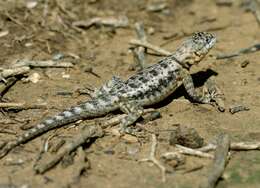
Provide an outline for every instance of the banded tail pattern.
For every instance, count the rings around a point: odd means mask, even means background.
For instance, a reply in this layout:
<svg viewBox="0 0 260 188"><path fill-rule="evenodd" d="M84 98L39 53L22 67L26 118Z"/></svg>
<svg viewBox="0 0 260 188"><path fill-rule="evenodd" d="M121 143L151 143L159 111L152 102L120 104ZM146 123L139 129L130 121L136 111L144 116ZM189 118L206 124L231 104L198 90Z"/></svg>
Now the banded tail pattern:
<svg viewBox="0 0 260 188"><path fill-rule="evenodd" d="M11 141L7 143L1 151L0 154L0 158L4 157L5 155L15 147L28 141L33 139L38 136L50 130L61 127L62 126L82 119L98 117L104 115L109 112L115 109L115 106L111 104L110 100L107 100L107 97L101 97L96 99L95 99L74 107L72 107L54 116L47 118L43 121L17 138L15 141Z"/></svg>

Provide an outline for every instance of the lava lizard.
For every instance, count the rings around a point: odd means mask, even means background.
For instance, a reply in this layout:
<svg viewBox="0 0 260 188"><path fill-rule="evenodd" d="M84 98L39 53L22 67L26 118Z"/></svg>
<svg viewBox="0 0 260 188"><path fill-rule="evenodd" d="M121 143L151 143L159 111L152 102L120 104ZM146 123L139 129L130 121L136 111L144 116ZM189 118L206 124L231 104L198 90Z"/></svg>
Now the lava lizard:
<svg viewBox="0 0 260 188"><path fill-rule="evenodd" d="M212 95L203 93L195 89L191 75L188 73L191 66L200 62L214 45L216 42L216 38L213 34L205 32L197 32L183 42L172 55L164 58L157 63L150 66L132 76L126 81L122 80L118 77L113 77L110 81L94 92L93 99L85 102L77 106L72 107L52 117L46 119L31 129L20 136L14 141L7 142L7 143L0 152L0 158L3 157L11 150L15 147L28 141L52 129L60 127L66 124L74 122L78 120L89 118L93 118L105 115L110 112L119 109L128 115L125 118L121 120L120 129L123 132L130 132L129 126L135 122L143 113L143 107L157 103L161 101L174 92L179 86L183 84L189 96L195 101L201 103L211 103Z"/></svg>

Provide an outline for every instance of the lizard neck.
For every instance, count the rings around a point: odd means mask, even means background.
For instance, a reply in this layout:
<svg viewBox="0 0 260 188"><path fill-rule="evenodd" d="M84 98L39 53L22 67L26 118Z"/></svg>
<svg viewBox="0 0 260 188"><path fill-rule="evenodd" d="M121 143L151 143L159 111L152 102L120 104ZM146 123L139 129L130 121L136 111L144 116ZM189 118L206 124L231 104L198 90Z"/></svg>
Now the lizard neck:
<svg viewBox="0 0 260 188"><path fill-rule="evenodd" d="M189 64L186 60L186 58L182 55L180 54L182 53L176 52L174 53L170 56L168 57L180 65L184 68L189 70L191 66L191 64Z"/></svg>

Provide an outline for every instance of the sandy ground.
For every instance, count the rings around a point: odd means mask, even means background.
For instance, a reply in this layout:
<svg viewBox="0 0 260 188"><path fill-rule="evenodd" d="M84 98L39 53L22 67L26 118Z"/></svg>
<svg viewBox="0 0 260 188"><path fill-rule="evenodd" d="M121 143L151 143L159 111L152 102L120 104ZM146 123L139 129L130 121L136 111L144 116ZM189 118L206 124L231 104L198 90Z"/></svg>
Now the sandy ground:
<svg viewBox="0 0 260 188"><path fill-rule="evenodd" d="M67 61L74 61L74 68L33 68L27 76L37 72L41 78L35 83L18 80L1 99L6 102L25 102L31 104L47 103L48 109L33 109L18 111L2 109L0 115L2 120L20 120L11 124L1 123L1 130L0 137L1 141L13 139L18 135L23 133L22 127L34 125L48 115L54 114L68 107L89 99L89 95L78 95L78 90L88 88L94 89L110 79L113 75L117 75L125 79L136 72L129 69L133 63L133 58L129 50L129 40L135 38L134 23L142 21L148 34L149 41L170 51L174 51L179 43L188 35L196 31L209 31L217 35L218 42L202 63L195 67L191 71L198 82L205 82L204 76L215 74L217 83L224 92L227 110L230 106L239 104L249 107L249 111L240 112L233 115L226 110L223 114L212 106L192 103L185 98L186 94L183 88L156 108L163 117L145 125L148 130L157 130L159 137L157 152L158 159L163 152L174 150L169 144L170 131L162 131L173 129L175 124L195 128L207 143L220 133L226 133L230 135L232 141L260 141L260 71L259 52L252 53L228 59L216 60L216 56L221 53L230 53L257 43L260 37L259 27L253 14L243 10L240 5L241 1L234 1L233 6L222 6L216 5L215 1L205 0L165 0L167 7L159 12L148 12L147 7L156 1L133 0L131 1L103 0L48 1L39 1L33 9L27 7L33 1L9 0L0 2L0 32L10 32L0 38L0 59L1 67L8 67L13 62L19 59L44 60L51 59L59 54L64 54ZM75 126L71 125L51 131L24 145L17 148L0 161L0 184L6 184L10 183L18 186L35 187L174 187L184 188L198 187L206 173L207 167L211 160L194 157L186 157L186 162L166 174L166 182L161 182L161 175L158 168L148 163L140 163L137 161L149 155L151 140L148 132L139 142L127 140L114 135L109 131L105 137L96 140L91 144L83 148L90 163L90 168L77 180L73 179L78 165L76 158L70 157L43 175L36 175L33 170L33 166L43 146L44 140L49 139L50 147L61 139L69 139L80 130L81 126L87 125L87 121ZM260 158L259 151L244 151L242 152L232 152L231 158L227 166L222 180L218 183L217 187L242 188L260 187ZM125 28L94 27L77 29L71 26L72 21L87 20L97 16L104 17L116 17L126 15L129 20L129 26ZM149 64L155 63L162 57L147 55ZM201 169L189 173L185 172L202 165ZM250 61L246 67L240 67L244 61ZM88 68L92 68L95 75L87 72ZM11 164L21 159L23 164ZM71 56L80 57L76 59Z"/></svg>

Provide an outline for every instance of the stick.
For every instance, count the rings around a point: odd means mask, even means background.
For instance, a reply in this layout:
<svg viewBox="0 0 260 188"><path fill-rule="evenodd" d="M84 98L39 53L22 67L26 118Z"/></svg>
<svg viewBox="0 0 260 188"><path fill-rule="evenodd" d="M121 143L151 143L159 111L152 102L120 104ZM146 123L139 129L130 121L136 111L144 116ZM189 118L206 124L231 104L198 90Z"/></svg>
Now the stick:
<svg viewBox="0 0 260 188"><path fill-rule="evenodd" d="M207 178L206 183L202 182L204 183L199 187L202 188L214 188L218 180L222 175L224 171L227 160L228 153L230 145L230 141L229 136L225 134L221 134L218 138L216 151L215 151L213 164L209 167L209 170L207 174Z"/></svg>
<svg viewBox="0 0 260 188"><path fill-rule="evenodd" d="M0 72L1 70L0 74L0 78L7 78L13 76L24 74L29 72L30 68L29 67L25 67L25 66L23 67L19 67L8 69L1 69Z"/></svg>
<svg viewBox="0 0 260 188"><path fill-rule="evenodd" d="M47 67L64 68L69 68L73 67L73 64L69 62L63 62L50 60L42 61L25 60L18 60L14 66L15 67L21 67L25 66L34 67Z"/></svg>
<svg viewBox="0 0 260 188"><path fill-rule="evenodd" d="M239 142L237 143L231 143L230 148L232 150L259 150L260 148L260 142Z"/></svg>
<svg viewBox="0 0 260 188"><path fill-rule="evenodd" d="M129 42L129 43L136 46L142 46L142 47L150 49L156 52L157 53L161 54L159 55L168 56L172 54L172 53L163 49L158 46L156 46L148 42L142 42L141 40L133 39Z"/></svg>
<svg viewBox="0 0 260 188"><path fill-rule="evenodd" d="M156 149L157 145L156 135L154 134L152 134L152 143L151 150L150 154L148 158L145 158L138 161L141 162L151 162L157 166L161 171L162 177L162 182L165 182L166 180L166 169L160 162L160 161L155 158Z"/></svg>
<svg viewBox="0 0 260 188"><path fill-rule="evenodd" d="M96 126L90 126L85 128L82 132L78 134L73 137L71 142L67 143L64 147L62 151L58 152L53 158L46 163L44 164L39 165L35 165L34 169L36 172L37 173L43 174L44 173L48 170L52 168L58 163L60 162L65 155L69 154L83 144L90 141L91 138L98 138L103 136L103 131L99 126L95 125Z"/></svg>
<svg viewBox="0 0 260 188"><path fill-rule="evenodd" d="M230 58L238 56L242 54L246 54L255 52L260 50L260 43L258 44L256 44L252 46L245 48L242 49L236 52L229 54L221 54L216 56L216 59L223 59Z"/></svg>
<svg viewBox="0 0 260 188"><path fill-rule="evenodd" d="M212 158L210 159L214 158L214 156L210 154L206 153L205 153L201 151L186 147L176 144L177 145L175 145L179 153L187 155L189 155L205 158Z"/></svg>
<svg viewBox="0 0 260 188"><path fill-rule="evenodd" d="M72 23L72 25L78 27L82 27L89 28L94 25L99 26L103 26L116 27L114 28L121 27L127 27L129 22L127 17L125 16L120 16L122 17L114 18L112 17L108 18L96 17L91 19L87 21L77 21Z"/></svg>
<svg viewBox="0 0 260 188"><path fill-rule="evenodd" d="M5 17L6 15L8 19L9 19L16 24L20 26L26 30L27 30L27 26L26 28L23 23L11 16L8 11L5 11L4 15L5 13Z"/></svg>
<svg viewBox="0 0 260 188"><path fill-rule="evenodd" d="M145 62L145 56L144 51L145 53L145 48L140 46L136 48L133 51L134 58L136 63L140 68L140 70L144 69L146 63ZM144 25L141 23L136 23L135 26L136 31L138 39L143 42L147 42L146 39L146 35L144 29Z"/></svg>
<svg viewBox="0 0 260 188"><path fill-rule="evenodd" d="M235 142L230 144L230 150L236 150L234 151L239 150L260 150L260 142ZM208 152L216 149L216 145L212 144L208 144L208 145L198 149L200 151L204 152Z"/></svg>
<svg viewBox="0 0 260 188"><path fill-rule="evenodd" d="M5 84L0 84L0 96L2 97L11 86L13 86L18 79L14 77L10 77L10 78L5 79Z"/></svg>
<svg viewBox="0 0 260 188"><path fill-rule="evenodd" d="M47 104L41 104L29 105L25 103L0 103L0 108L9 108L19 110L33 109L46 108L47 108L46 105Z"/></svg>

